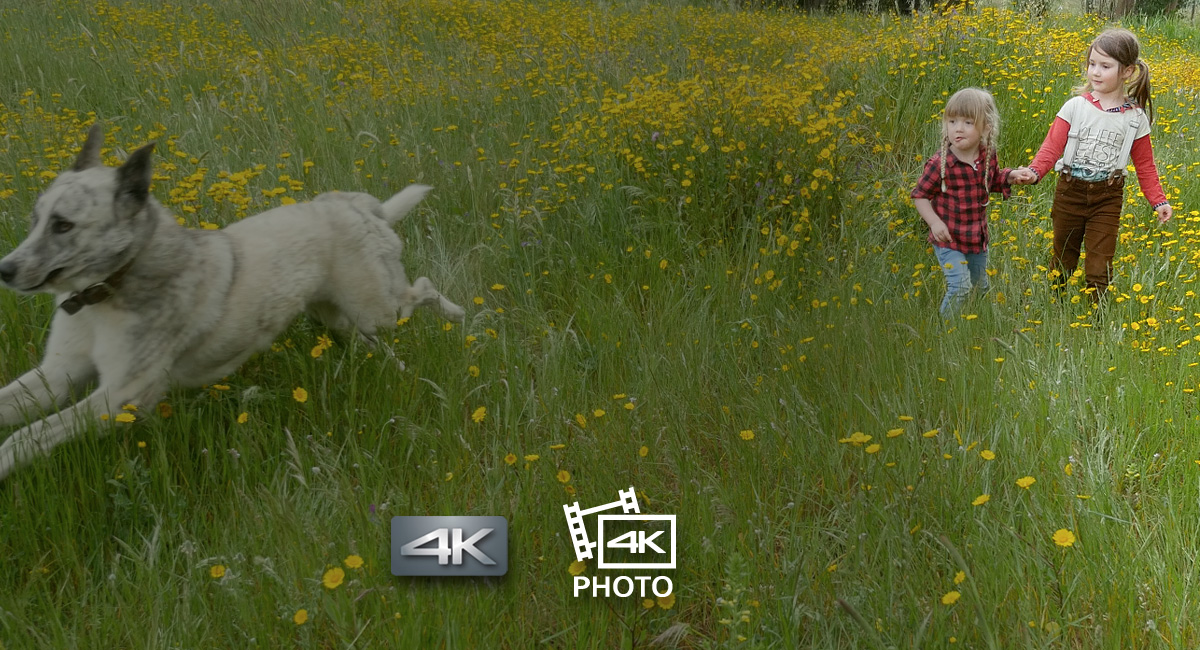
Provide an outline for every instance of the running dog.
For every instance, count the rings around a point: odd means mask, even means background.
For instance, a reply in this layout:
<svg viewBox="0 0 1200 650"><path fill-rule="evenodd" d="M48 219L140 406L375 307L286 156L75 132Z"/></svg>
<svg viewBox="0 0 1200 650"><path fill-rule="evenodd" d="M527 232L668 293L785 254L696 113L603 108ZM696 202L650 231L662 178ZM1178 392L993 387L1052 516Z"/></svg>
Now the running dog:
<svg viewBox="0 0 1200 650"><path fill-rule="evenodd" d="M35 203L28 237L0 262L0 282L21 293L46 292L56 294L56 306L42 364L0 390L0 427L27 423L29 415L49 414L20 428L0 445L0 481L17 468L86 430L86 420L113 418L127 405L151 408L171 385L200 386L234 372L252 353L266 348L302 311L336 331L355 334L373 343L377 330L396 326L397 316L408 317L416 307L429 306L450 321L462 322L464 309L445 298L425 276L409 284L401 261L402 243L392 226L419 203L431 188L413 184L383 202L363 193L325 193L310 202L281 206L215 231L185 229L150 193L153 142L135 150L119 168L103 166L100 156L104 130L94 124L73 167L59 175ZM95 390L71 406L71 393L94 382Z"/></svg>

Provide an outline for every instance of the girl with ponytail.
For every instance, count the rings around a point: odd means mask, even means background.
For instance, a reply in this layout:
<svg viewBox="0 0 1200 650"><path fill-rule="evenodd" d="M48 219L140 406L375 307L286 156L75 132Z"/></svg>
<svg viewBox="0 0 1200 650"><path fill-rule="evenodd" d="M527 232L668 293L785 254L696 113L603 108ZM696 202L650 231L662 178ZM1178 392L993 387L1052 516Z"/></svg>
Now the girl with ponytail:
<svg viewBox="0 0 1200 650"><path fill-rule="evenodd" d="M1078 266L1081 249L1086 249L1085 272L1087 291L1098 301L1109 285L1122 210L1124 181L1130 159L1134 166L1141 190L1162 224L1172 217L1172 209L1164 193L1154 161L1149 131L1154 118L1149 68L1139 55L1140 48L1136 36L1126 29L1109 29L1100 34L1087 49L1082 66L1085 82L1060 110L1045 140L1029 167L1031 181L1036 183L1052 169L1059 173L1051 214L1054 235L1051 271L1056 288L1063 288Z"/></svg>

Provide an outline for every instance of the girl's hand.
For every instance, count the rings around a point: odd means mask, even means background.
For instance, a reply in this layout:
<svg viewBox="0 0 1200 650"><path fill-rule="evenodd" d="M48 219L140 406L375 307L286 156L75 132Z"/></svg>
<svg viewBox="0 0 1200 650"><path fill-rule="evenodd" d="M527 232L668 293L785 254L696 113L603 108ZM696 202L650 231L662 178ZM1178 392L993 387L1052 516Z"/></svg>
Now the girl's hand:
<svg viewBox="0 0 1200 650"><path fill-rule="evenodd" d="M946 243L952 243L952 239L946 225L941 219L937 219L936 222L930 224L930 228L932 237L935 242Z"/></svg>
<svg viewBox="0 0 1200 650"><path fill-rule="evenodd" d="M1158 220L1160 224L1164 223L1172 218L1173 214L1172 207L1168 204L1164 204L1156 209Z"/></svg>
<svg viewBox="0 0 1200 650"><path fill-rule="evenodd" d="M1037 179L1037 174L1027 167L1021 167L1011 170L1008 179L1010 184L1019 184L1023 185L1036 183Z"/></svg>

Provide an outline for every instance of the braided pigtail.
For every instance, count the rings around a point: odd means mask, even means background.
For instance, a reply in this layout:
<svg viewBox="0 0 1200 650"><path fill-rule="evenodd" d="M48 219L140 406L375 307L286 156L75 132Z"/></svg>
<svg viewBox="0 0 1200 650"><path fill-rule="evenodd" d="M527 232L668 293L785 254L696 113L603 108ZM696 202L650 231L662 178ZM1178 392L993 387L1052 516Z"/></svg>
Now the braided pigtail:
<svg viewBox="0 0 1200 650"><path fill-rule="evenodd" d="M949 139L947 135L943 134L940 151L939 152L939 176L941 183L941 191L943 194L947 191L945 178L946 172L946 160L949 153Z"/></svg>
<svg viewBox="0 0 1200 650"><path fill-rule="evenodd" d="M984 190L989 198L985 202L986 206L990 201L990 197L992 162L998 155L998 137L1000 126L1000 120L998 111L993 102L985 113L988 122L985 128L984 137L984 162L986 169L984 176Z"/></svg>
<svg viewBox="0 0 1200 650"><path fill-rule="evenodd" d="M992 156L995 150L993 142L987 141L984 145L984 150L983 163L984 167L983 180L983 186L985 199L983 205L986 206L990 204L990 184L991 162Z"/></svg>

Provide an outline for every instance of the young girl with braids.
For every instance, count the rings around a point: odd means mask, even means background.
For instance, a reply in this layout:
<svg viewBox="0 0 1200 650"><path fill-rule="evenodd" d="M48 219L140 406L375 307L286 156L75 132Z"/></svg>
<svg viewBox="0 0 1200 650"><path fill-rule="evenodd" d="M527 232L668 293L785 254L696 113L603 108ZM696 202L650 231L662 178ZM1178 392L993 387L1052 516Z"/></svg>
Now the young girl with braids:
<svg viewBox="0 0 1200 650"><path fill-rule="evenodd" d="M1099 299L1109 285L1122 210L1126 166L1132 158L1141 190L1162 223L1171 218L1172 208L1165 197L1155 165L1149 133L1154 114L1151 98L1150 69L1140 57L1137 36L1125 29L1109 29L1100 34L1086 50L1083 68L1086 83L1061 107L1045 140L1029 167L1035 183L1052 169L1059 172L1051 214L1054 233L1052 271L1057 271L1055 285L1061 289L1078 266L1081 248L1086 248L1085 271L1087 287L1094 301Z"/></svg>
<svg viewBox="0 0 1200 650"><path fill-rule="evenodd" d="M942 137L939 152L928 160L923 174L911 194L917 211L930 228L929 240L946 278L947 288L939 310L943 318L950 317L973 287L985 292L988 287L987 268L988 233L986 209L990 193L1001 193L1008 198L1012 183L1029 182L1033 175L1027 170L999 169L996 150L1000 121L997 107L991 94L981 88L965 88L953 94L946 103L942 124Z"/></svg>

